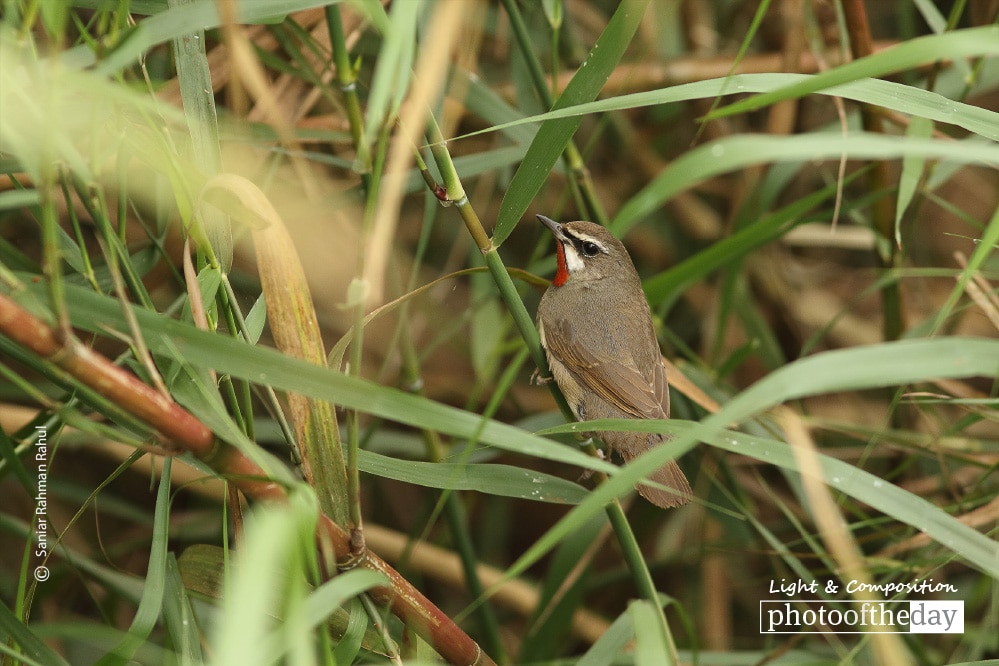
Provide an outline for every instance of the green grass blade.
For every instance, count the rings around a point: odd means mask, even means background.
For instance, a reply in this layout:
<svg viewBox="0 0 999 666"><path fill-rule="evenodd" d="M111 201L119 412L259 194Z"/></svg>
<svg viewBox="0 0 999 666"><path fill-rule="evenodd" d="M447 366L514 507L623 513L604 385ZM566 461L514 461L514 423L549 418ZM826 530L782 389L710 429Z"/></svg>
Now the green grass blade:
<svg viewBox="0 0 999 666"><path fill-rule="evenodd" d="M718 109L707 115L706 121L759 109L782 100L798 98L821 90L863 78L873 78L911 69L938 61L999 55L999 26L986 26L912 39L885 50L840 66L801 82L771 92L753 96Z"/></svg>
<svg viewBox="0 0 999 666"><path fill-rule="evenodd" d="M150 48L190 33L193 25L205 30L220 27L222 23L215 0L197 0L188 5L169 9L141 21L119 45L93 68L101 76L109 76L132 64ZM236 3L237 23L277 22L290 12L328 5L331 0L257 0L251 3ZM67 50L62 56L64 61L80 68L94 66L96 59L89 47L77 47Z"/></svg>
<svg viewBox="0 0 999 666"><path fill-rule="evenodd" d="M673 429L679 422L620 421L614 429L623 430L675 432L676 439L633 461L576 507L508 571L518 573L524 565L565 536L582 516L599 509L602 502L628 491L635 482L669 460L680 455L702 441L790 469L798 468L786 444L770 440L763 440L725 431L726 424L738 423L786 401L812 395L907 384L938 379L981 376L995 377L999 372L999 339L953 338L907 340L822 353L799 360L767 376L731 400L723 409L693 427ZM995 542L962 523L925 500L860 469L828 457L821 457L826 483L926 533L989 575L999 578L999 551ZM577 431L578 423L543 431L548 433Z"/></svg>
<svg viewBox="0 0 999 666"><path fill-rule="evenodd" d="M576 504L589 492L578 484L547 474L513 466L490 464L457 464L404 461L363 450L359 452L359 468L364 472L421 486L454 490L473 490L487 494L547 502Z"/></svg>
<svg viewBox="0 0 999 666"><path fill-rule="evenodd" d="M810 134L807 140L799 136L761 136L737 135L710 142L682 155L626 203L614 218L612 226L620 235L677 193L718 174L725 173L755 164L836 159L844 155L851 159L887 160L903 157L918 157L972 164L999 164L999 145L972 140L950 141L887 136L873 133L852 132L846 136L835 133Z"/></svg>
<svg viewBox="0 0 999 666"><path fill-rule="evenodd" d="M388 27L376 66L367 103L364 122L365 136L364 145L373 145L377 135L383 131L384 124L394 118L407 91L412 77L412 66L416 44L416 29L421 2L414 1L392 4Z"/></svg>
<svg viewBox="0 0 999 666"><path fill-rule="evenodd" d="M628 464L593 492L533 544L505 573L508 578L518 576L613 499L630 491L636 482L668 461L690 450L700 441L714 443L729 423L740 422L783 402L810 395L910 383L937 379L999 374L999 341L973 338L947 338L923 340L910 340L822 353L795 362L773 373L737 396L720 411L682 433L667 444L652 450ZM994 542L924 501L926 507L935 509L939 521L931 524L929 534L981 570L999 579L999 559ZM662 427L664 432L676 422L621 421L615 429L644 431ZM844 463L845 467L829 477L827 482L866 473ZM543 432L579 432L594 426L573 423ZM924 529L924 510L904 514L919 529ZM859 486L850 486L854 492L859 492ZM797 465L788 457L788 465Z"/></svg>
<svg viewBox="0 0 999 666"><path fill-rule="evenodd" d="M178 81L190 135L193 160L209 178L218 174L222 166L217 117L214 94L205 46L204 30L195 30L173 39ZM201 213L206 233L223 272L228 272L232 263L233 242L229 219L217 209L208 208ZM173 8L191 4L192 0L168 0L168 6Z"/></svg>
<svg viewBox="0 0 999 666"><path fill-rule="evenodd" d="M835 195L837 190L836 183L804 196L785 207L720 240L669 269L645 281L643 287L650 303L658 303L680 293L688 286L748 254L753 250L779 238L803 218L807 213ZM847 183L854 179L855 175L847 179ZM611 227L614 232L621 233L618 229Z"/></svg>
<svg viewBox="0 0 999 666"><path fill-rule="evenodd" d="M569 632L574 613L584 599L588 591L588 573L593 569L592 565L586 565L586 572L579 572L580 555L599 540L607 520L602 516L596 516L571 535L556 549L547 567L539 601L531 618L528 631L524 635L518 657L522 663L540 662L558 655ZM568 586L570 580L575 581Z"/></svg>
<svg viewBox="0 0 999 666"><path fill-rule="evenodd" d="M901 226L903 217L911 202L921 179L926 162L925 158L917 156L908 156L903 158L897 197L895 219L895 243L901 248ZM923 139L930 137L934 128L932 121L922 118L912 118L905 136Z"/></svg>
<svg viewBox="0 0 999 666"><path fill-rule="evenodd" d="M6 641L11 640L21 648L22 653L17 655L19 662L21 661L25 664L44 666L68 666L67 662L17 618L12 610L5 603L0 605L0 636Z"/></svg>
<svg viewBox="0 0 999 666"><path fill-rule="evenodd" d="M967 283L975 274L979 272L989 257L993 256L993 251L999 244L999 209L996 209L981 236L978 240L965 267L952 291L944 305L940 308L933 326L935 332L950 315L961 296L965 291Z"/></svg>
<svg viewBox="0 0 999 666"><path fill-rule="evenodd" d="M0 427L0 467L5 475L12 472L23 488L29 495L36 491L37 478L30 474L18 454L14 440Z"/></svg>
<svg viewBox="0 0 999 666"><path fill-rule="evenodd" d="M418 428L434 430L457 437L471 439L506 450L610 473L618 469L612 464L589 456L576 449L528 433L519 428L491 420L483 422L481 415L449 406L421 397L289 357L269 348L253 347L226 337L197 330L192 326L140 309L134 309L135 316L146 335L147 344L153 353L179 358L200 369L211 368L252 382L325 400L344 408L353 409ZM109 328L127 331L117 301L68 284L68 304L74 325L96 332L105 333ZM39 303L30 297L42 293L45 285L29 284L26 292L12 296L29 309ZM214 429L217 425L227 430L217 434L243 446L240 433L233 431L219 415L208 424Z"/></svg>
<svg viewBox="0 0 999 666"><path fill-rule="evenodd" d="M128 602L136 605L141 598L142 590L142 581L135 577L94 562L83 554L68 547L64 541L58 541L52 551L75 568L80 570L108 589ZM32 530L34 526L0 513L0 529L23 538L30 538L34 536Z"/></svg>
<svg viewBox="0 0 999 666"><path fill-rule="evenodd" d="M199 629L192 605L180 574L177 560L173 553L169 553L167 561L166 580L163 608L163 620L173 648L182 665L202 664L202 657Z"/></svg>
<svg viewBox="0 0 999 666"><path fill-rule="evenodd" d="M33 624L32 628L39 637L65 647L66 652L74 655L85 654L93 656L107 653L124 639L126 632L104 624L74 618L63 621L47 622L43 624ZM136 652L131 664L176 664L176 654L168 648L150 641L145 641ZM41 666L58 666L60 661L47 661L35 662L19 657L15 666L32 666L37 663ZM77 658L72 662L73 666L83 663L92 663ZM182 666L199 666L204 662L193 662Z"/></svg>
<svg viewBox="0 0 999 666"><path fill-rule="evenodd" d="M504 98L489 87L478 76L471 76L466 70L458 69L452 74L451 86L467 89L464 101L470 112L474 113L492 125L510 127L509 131L504 132L511 141L528 146L536 134L537 129L518 121L524 118L523 112L510 106ZM461 171L464 177L466 172Z"/></svg>
<svg viewBox="0 0 999 666"><path fill-rule="evenodd" d="M166 582L166 565L169 534L169 520L172 458L164 457L154 516L153 539L150 548L149 562L141 599L135 616L125 638L107 655L97 662L97 666L115 666L127 664L149 637L156 625L160 615Z"/></svg>
<svg viewBox="0 0 999 666"><path fill-rule="evenodd" d="M303 618L310 623L309 629L315 629L338 609L342 607L349 599L353 598L374 587L386 584L386 578L380 573L368 570L358 569L340 574L322 585L309 594L302 607Z"/></svg>
<svg viewBox="0 0 999 666"><path fill-rule="evenodd" d="M635 666L658 666L666 664L675 664L675 652L660 631L657 619L657 611L648 600L637 600L629 603L628 612L632 617L635 635Z"/></svg>
<svg viewBox="0 0 999 666"><path fill-rule="evenodd" d="M508 131L526 124L544 122L549 120L675 103L724 95L755 93L771 93L791 87L812 84L817 75L782 73L761 73L736 75L618 96L515 119L458 137L464 138L495 131ZM811 92L817 94L840 97L893 110L908 115L923 117L942 123L953 124L990 139L999 140L999 113L989 109L952 100L941 94L899 83L874 79L859 79Z"/></svg>
<svg viewBox="0 0 999 666"><path fill-rule="evenodd" d="M41 196L38 190L30 189L32 190L11 190L0 192L0 211L16 210L22 208L38 205L41 201Z"/></svg>
<svg viewBox="0 0 999 666"><path fill-rule="evenodd" d="M933 537L935 541L958 554L989 575L999 578L999 546L993 541L926 500L875 475L832 457L819 454L824 483L874 508ZM600 421L600 427L609 429L659 432L676 436L678 440L694 433L709 445L786 469L798 472L798 466L789 445L784 442L726 430L707 431L699 424L674 420L670 421L642 422L619 420ZM561 426L545 432L563 432L569 430L569 426Z"/></svg>
<svg viewBox="0 0 999 666"><path fill-rule="evenodd" d="M619 656L634 637L635 632L632 613L626 611L617 617L611 625L578 662L575 666L610 666L616 663Z"/></svg>
<svg viewBox="0 0 999 666"><path fill-rule="evenodd" d="M921 497L859 468L829 456L818 455L825 483L841 492L929 535L938 543L958 554L989 575L999 578L999 548L995 541L973 529ZM713 446L787 469L797 471L797 465L790 447L786 443L738 433L723 432L705 440Z"/></svg>
<svg viewBox="0 0 999 666"><path fill-rule="evenodd" d="M259 663L272 663L287 654L288 647L283 638L307 632L310 620L299 615L277 621L289 608L296 608L296 596L303 594L307 574L302 549L305 544L313 542L318 507L314 496L306 491L292 493L287 504L269 506L255 513L247 529L245 540L233 568L234 573L225 590L224 612L211 642L219 665L237 665Z"/></svg>
<svg viewBox="0 0 999 666"><path fill-rule="evenodd" d="M211 365L224 372L324 399L407 424L464 437L478 436L479 441L526 454L616 473L610 481L592 493L531 548L509 572L514 576L601 508L611 498L628 492L637 480L671 458L693 447L697 439L710 439L728 423L740 422L779 403L809 395L903 384L936 379L999 374L999 341L973 338L950 338L911 340L823 353L800 360L770 375L732 400L724 409L687 434L620 469L504 424L488 421L483 428L480 416L284 357L271 350L252 348L222 337L201 332L160 317L136 311L152 349L167 335L190 363ZM82 290L69 298L74 324L96 328L102 325L114 325L119 316L113 301ZM999 572L993 553L982 548L977 532L963 526L961 555L985 571ZM571 424L564 430L577 432L586 426ZM953 533L943 536L954 544Z"/></svg>
<svg viewBox="0 0 999 666"><path fill-rule="evenodd" d="M498 246L509 236L543 185L548 175L578 127L581 121L575 117L546 121L536 135L502 200L492 243ZM555 109L581 104L595 98L620 60L636 31L647 6L648 0L627 0L620 4L586 59L555 103Z"/></svg>
<svg viewBox="0 0 999 666"><path fill-rule="evenodd" d="M929 0L913 0L913 4L917 7L922 17L933 32L937 34L943 33L946 29L946 20L938 8Z"/></svg>

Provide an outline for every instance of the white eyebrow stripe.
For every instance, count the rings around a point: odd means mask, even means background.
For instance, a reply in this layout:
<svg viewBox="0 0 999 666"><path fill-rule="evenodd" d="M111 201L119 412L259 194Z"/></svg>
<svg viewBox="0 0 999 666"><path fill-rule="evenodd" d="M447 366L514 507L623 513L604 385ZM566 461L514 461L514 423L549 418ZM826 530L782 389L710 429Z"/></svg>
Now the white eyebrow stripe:
<svg viewBox="0 0 999 666"><path fill-rule="evenodd" d="M576 232L569 232L579 243L590 242L594 244L605 254L609 254L609 251L603 242L589 235Z"/></svg>

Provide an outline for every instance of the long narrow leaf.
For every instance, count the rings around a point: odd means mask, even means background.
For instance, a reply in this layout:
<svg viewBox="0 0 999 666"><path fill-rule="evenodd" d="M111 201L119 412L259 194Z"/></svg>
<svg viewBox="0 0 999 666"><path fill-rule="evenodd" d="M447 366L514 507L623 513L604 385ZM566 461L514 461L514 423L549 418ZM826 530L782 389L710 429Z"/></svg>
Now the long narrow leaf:
<svg viewBox="0 0 999 666"><path fill-rule="evenodd" d="M807 142L796 136L732 136L705 144L681 156L623 206L613 220L612 227L622 235L642 218L655 210L675 194L718 174L730 172L750 165L777 162L837 159L844 155L851 159L896 159L902 157L919 157L975 164L999 164L999 144L971 140L950 141L887 136L875 133L853 132L846 136L832 133L811 136Z"/></svg>
<svg viewBox="0 0 999 666"><path fill-rule="evenodd" d="M3 637L5 642L11 640L21 647L25 664L69 666L67 662L17 618L7 604L0 604L0 637Z"/></svg>
<svg viewBox="0 0 999 666"><path fill-rule="evenodd" d="M726 95L753 93L768 93L813 83L817 75L786 73L736 74L730 77L705 80L660 89L617 96L511 120L457 138L464 138L495 131L505 131L524 125L556 119L667 104ZM990 139L999 140L999 113L989 109L953 100L938 93L895 82L868 78L862 78L826 88L812 90L814 94L839 97L957 126Z"/></svg>
<svg viewBox="0 0 999 666"><path fill-rule="evenodd" d="M549 173L578 127L581 120L574 117L547 121L536 134L501 203L492 243L498 246L509 236L542 186ZM633 37L648 4L647 0L627 0L620 4L587 58L554 104L555 110L593 100L605 83Z"/></svg>
<svg viewBox="0 0 999 666"><path fill-rule="evenodd" d="M250 346L232 339L198 330L189 325L136 308L134 315L147 335L147 344L154 353L181 357L187 362L200 368L212 368L252 382L325 400L344 408L353 409L418 428L424 428L458 437L467 438L510 451L610 473L618 469L615 465L586 455L578 450L528 433L520 429L418 396L285 356L272 349ZM68 305L74 326L104 334L110 328L127 331L117 301L68 284ZM43 289L43 285L30 285L27 293L15 297L27 308L37 307L40 302L29 297L34 291ZM221 436L243 445L236 434L227 429Z"/></svg>
<svg viewBox="0 0 999 666"><path fill-rule="evenodd" d="M986 26L912 39L888 49L837 67L798 83L767 93L756 95L715 110L707 116L707 120L724 117L759 109L781 100L796 98L851 81L866 78L873 78L910 69L940 60L999 55L999 26Z"/></svg>
<svg viewBox="0 0 999 666"><path fill-rule="evenodd" d="M650 302L658 303L672 294L681 292L692 283L744 256L753 250L777 239L785 233L806 214L835 195L838 187L834 184L802 197L784 208L762 218L674 266L645 281L643 287Z"/></svg>
<svg viewBox="0 0 999 666"><path fill-rule="evenodd" d="M149 563L143 589L142 597L128 633L119 645L107 655L97 662L98 666L116 666L128 663L148 638L155 627L161 612L162 602L166 583L167 547L169 536L169 517L172 459L164 457L153 523L153 537L150 549Z"/></svg>
<svg viewBox="0 0 999 666"><path fill-rule="evenodd" d="M207 30L219 27L222 23L217 3L213 0L199 0L183 7L172 8L141 21L122 43L94 68L99 75L108 76L133 63L144 53L152 47L179 37L196 29ZM288 13L329 4L329 0L257 0L250 3L236 3L237 21L244 23L269 22L279 21ZM64 61L80 68L93 66L96 59L89 47L77 47L68 50L61 56Z"/></svg>
<svg viewBox="0 0 999 666"><path fill-rule="evenodd" d="M578 484L547 474L507 465L430 463L399 460L363 450L359 454L359 468L366 473L428 487L457 490L473 490L487 494L558 503L578 503L589 492Z"/></svg>
<svg viewBox="0 0 999 666"><path fill-rule="evenodd" d="M675 459L702 441L720 446L718 437L730 437L736 449L745 436L735 439L724 429L731 423L738 423L785 401L812 395L958 377L986 376L993 377L999 374L999 341L974 338L942 338L905 341L827 352L800 360L776 371L740 394L716 413L678 435L675 439L646 453L627 465L573 509L525 552L506 572L507 577L517 576L549 551L582 521L600 510L606 502L629 491L636 482L671 459ZM880 503L876 496L872 505L925 532L982 571L999 579L999 553L996 543L924 501L918 511L899 510L893 502ZM861 480L865 472L840 461L823 460L823 469L835 468L826 483L842 483L843 479ZM769 455L760 451L762 459L793 469L798 469L789 452L780 462L772 449ZM621 422L621 429L654 430L651 420ZM571 424L559 429L571 432L591 425ZM859 480L849 486L852 492L861 492ZM661 427L673 427L677 422L660 421ZM926 520L930 510L934 510L935 520ZM751 455L749 446L738 451Z"/></svg>
<svg viewBox="0 0 999 666"><path fill-rule="evenodd" d="M218 121L212 84L205 46L205 35L203 30L194 30L189 33L176 37L173 41L178 81L191 138L191 149L194 161L203 171L206 177L215 176L222 167L218 128ZM223 272L228 272L232 263L232 235L228 218L216 209L201 211L206 233ZM171 8L191 4L191 0L167 0Z"/></svg>

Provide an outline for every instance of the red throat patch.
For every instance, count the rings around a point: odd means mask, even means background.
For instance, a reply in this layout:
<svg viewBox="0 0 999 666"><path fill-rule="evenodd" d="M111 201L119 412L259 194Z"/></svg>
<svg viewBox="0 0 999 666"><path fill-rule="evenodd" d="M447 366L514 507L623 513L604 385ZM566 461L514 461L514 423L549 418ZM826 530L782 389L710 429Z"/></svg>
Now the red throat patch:
<svg viewBox="0 0 999 666"><path fill-rule="evenodd" d="M565 257L565 250L563 244L556 240L557 271L552 283L554 286L559 287L564 285L568 279L569 275Z"/></svg>

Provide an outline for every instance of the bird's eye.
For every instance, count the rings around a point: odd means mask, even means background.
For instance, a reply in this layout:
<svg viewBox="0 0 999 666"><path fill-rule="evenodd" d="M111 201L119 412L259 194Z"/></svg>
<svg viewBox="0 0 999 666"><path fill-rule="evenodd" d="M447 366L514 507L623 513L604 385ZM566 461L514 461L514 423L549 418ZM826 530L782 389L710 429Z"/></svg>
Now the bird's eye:
<svg viewBox="0 0 999 666"><path fill-rule="evenodd" d="M600 251L600 246L594 242L586 241L581 246L583 252L586 256L591 257L596 256Z"/></svg>

